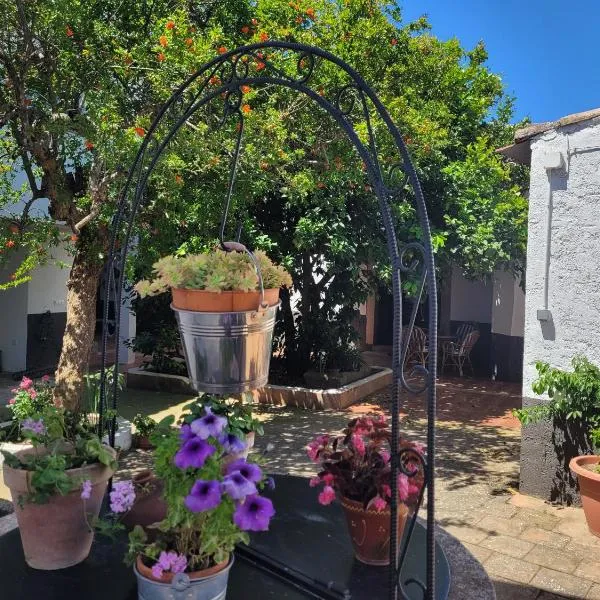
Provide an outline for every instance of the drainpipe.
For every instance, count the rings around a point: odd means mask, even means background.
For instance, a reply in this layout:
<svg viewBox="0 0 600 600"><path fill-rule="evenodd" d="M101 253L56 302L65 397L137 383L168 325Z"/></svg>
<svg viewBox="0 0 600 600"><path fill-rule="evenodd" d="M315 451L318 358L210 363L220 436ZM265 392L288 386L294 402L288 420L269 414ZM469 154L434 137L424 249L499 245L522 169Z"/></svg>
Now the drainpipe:
<svg viewBox="0 0 600 600"><path fill-rule="evenodd" d="M550 321L552 317L549 308L549 280L551 256L552 223L553 207L552 172L556 170L563 170L565 167L565 161L562 152L548 152L543 159L543 165L547 173L548 181L548 193L546 223L545 265L544 284L543 308L537 310L537 319L542 322Z"/></svg>

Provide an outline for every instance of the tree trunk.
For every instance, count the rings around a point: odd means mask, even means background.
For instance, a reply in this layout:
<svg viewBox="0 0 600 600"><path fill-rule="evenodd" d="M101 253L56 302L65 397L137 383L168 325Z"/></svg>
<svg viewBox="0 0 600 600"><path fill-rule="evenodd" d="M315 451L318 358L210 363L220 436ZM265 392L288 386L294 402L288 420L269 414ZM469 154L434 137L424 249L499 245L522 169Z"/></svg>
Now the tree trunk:
<svg viewBox="0 0 600 600"><path fill-rule="evenodd" d="M94 336L96 320L96 304L97 290L102 267L100 261L90 260L89 252L84 248L78 247L68 281L66 329L64 333L62 350L56 375L56 386L54 392L54 399L56 404L64 406L68 410L75 411L79 410L83 387L83 377L87 371Z"/></svg>

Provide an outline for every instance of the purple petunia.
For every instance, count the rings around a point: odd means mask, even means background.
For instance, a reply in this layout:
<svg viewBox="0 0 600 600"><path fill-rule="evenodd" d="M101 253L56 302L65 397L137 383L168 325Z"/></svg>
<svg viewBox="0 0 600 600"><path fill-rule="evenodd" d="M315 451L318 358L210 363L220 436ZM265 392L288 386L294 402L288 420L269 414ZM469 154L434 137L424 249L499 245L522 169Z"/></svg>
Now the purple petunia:
<svg viewBox="0 0 600 600"><path fill-rule="evenodd" d="M195 437L195 435L191 430L191 428L189 424L183 424L180 429L179 437L182 442L185 442Z"/></svg>
<svg viewBox="0 0 600 600"><path fill-rule="evenodd" d="M248 463L244 458L240 458L227 465L226 470L226 474L230 475L231 473L239 472L248 480L255 483L260 481L262 478L262 472L259 466L252 463Z"/></svg>
<svg viewBox="0 0 600 600"><path fill-rule="evenodd" d="M81 498L84 499L89 499L91 495L92 488L92 484L90 480L86 480L82 483Z"/></svg>
<svg viewBox="0 0 600 600"><path fill-rule="evenodd" d="M194 437L183 443L181 449L175 454L174 463L179 469L185 469L190 467L197 468L201 468L204 464L207 458L215 452L215 448L204 440L197 437Z"/></svg>
<svg viewBox="0 0 600 600"><path fill-rule="evenodd" d="M21 429L37 435L45 435L46 431L46 427L43 422L43 419L35 420L31 418L28 418L23 421L21 425Z"/></svg>
<svg viewBox="0 0 600 600"><path fill-rule="evenodd" d="M198 479L192 487L189 495L185 498L184 503L187 508L193 512L202 512L213 509L221 503L221 490L219 482L215 480L207 481Z"/></svg>
<svg viewBox="0 0 600 600"><path fill-rule="evenodd" d="M256 485L247 479L238 471L226 476L221 485L222 491L235 500L241 500L247 496L252 495L257 493Z"/></svg>
<svg viewBox="0 0 600 600"><path fill-rule="evenodd" d="M194 420L190 425L192 432L202 439L206 439L212 436L217 438L227 424L227 419L221 416L213 414L211 407L205 407L205 411L206 415L204 417Z"/></svg>
<svg viewBox="0 0 600 600"><path fill-rule="evenodd" d="M124 481L116 482L110 494L110 507L112 512L117 513L123 513L129 511L133 505L136 497L134 486L132 480Z"/></svg>
<svg viewBox="0 0 600 600"><path fill-rule="evenodd" d="M229 433L222 433L219 437L218 441L222 445L224 449L226 454L238 454L242 452L246 449L246 443L233 434Z"/></svg>
<svg viewBox="0 0 600 600"><path fill-rule="evenodd" d="M264 531L268 530L270 520L276 512L270 499L262 497L258 495L253 495L246 498L244 502L238 505L234 513L233 518L234 523L241 529L245 531Z"/></svg>

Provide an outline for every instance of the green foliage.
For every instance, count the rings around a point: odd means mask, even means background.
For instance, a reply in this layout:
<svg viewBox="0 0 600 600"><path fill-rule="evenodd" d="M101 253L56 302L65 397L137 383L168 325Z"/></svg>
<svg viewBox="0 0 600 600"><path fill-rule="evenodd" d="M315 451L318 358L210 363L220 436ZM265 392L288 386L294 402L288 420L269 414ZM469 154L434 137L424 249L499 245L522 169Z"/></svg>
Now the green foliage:
<svg viewBox="0 0 600 600"><path fill-rule="evenodd" d="M514 413L524 425L552 418L557 418L581 423L587 432L593 444L598 446L600 426L600 368L582 356L575 356L572 361L573 371L571 372L552 367L547 363L540 362L536 363L538 378L532 385L533 391L540 395L545 394L549 395L549 401L530 407L515 410Z"/></svg>
<svg viewBox="0 0 600 600"><path fill-rule="evenodd" d="M148 438L153 433L157 426L157 422L149 416L139 413L135 415L132 421L133 424L136 429L136 432L139 436Z"/></svg>
<svg viewBox="0 0 600 600"><path fill-rule="evenodd" d="M84 376L84 401L83 406L84 412L96 414L99 412L100 402L101 371L89 373ZM107 391L111 389L114 383L114 365L105 369L106 376L105 383ZM117 384L119 392L123 389L125 381L125 377L123 373L119 373Z"/></svg>
<svg viewBox="0 0 600 600"><path fill-rule="evenodd" d="M142 280L134 287L141 297L163 293L172 288L186 288L218 292L230 290L241 291L251 291L259 289L257 273L253 262L246 253L226 252L219 248L204 254L188 254L184 256L171 256L163 257L152 266L156 277L153 281ZM265 289L291 285L291 278L284 268L276 265L262 251L257 251L256 256L260 269Z"/></svg>

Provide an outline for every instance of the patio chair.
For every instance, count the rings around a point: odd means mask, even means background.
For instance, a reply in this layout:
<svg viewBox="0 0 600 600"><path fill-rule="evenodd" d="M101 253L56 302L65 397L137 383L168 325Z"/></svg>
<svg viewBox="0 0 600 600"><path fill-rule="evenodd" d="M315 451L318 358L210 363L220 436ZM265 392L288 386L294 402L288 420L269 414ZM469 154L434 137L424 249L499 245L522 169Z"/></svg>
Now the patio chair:
<svg viewBox="0 0 600 600"><path fill-rule="evenodd" d="M463 323L458 327L456 331L455 338L456 343L462 343L466 336L472 332L477 331L477 327L471 323Z"/></svg>
<svg viewBox="0 0 600 600"><path fill-rule="evenodd" d="M408 345L405 360L405 364L420 364L425 366L428 353L428 337L424 330L420 327L414 326L412 332ZM408 327L403 327L403 338L409 334Z"/></svg>
<svg viewBox="0 0 600 600"><path fill-rule="evenodd" d="M473 366L470 357L470 353L480 337L480 332L474 329L465 335L463 339L455 342L451 341L444 342L442 346L442 374L447 364L450 363L458 368L459 374L462 378L463 374L463 367L466 361L469 365L473 374L474 374Z"/></svg>

